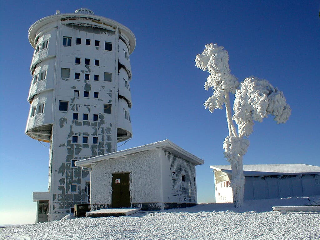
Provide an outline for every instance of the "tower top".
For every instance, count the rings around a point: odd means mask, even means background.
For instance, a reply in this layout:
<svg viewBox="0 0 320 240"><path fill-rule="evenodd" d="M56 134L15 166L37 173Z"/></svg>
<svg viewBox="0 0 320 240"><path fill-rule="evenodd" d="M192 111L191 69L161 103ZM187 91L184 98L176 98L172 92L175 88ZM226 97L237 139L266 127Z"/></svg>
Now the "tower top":
<svg viewBox="0 0 320 240"><path fill-rule="evenodd" d="M75 10L75 13L90 15L94 15L94 12L93 11L86 8L82 8Z"/></svg>
<svg viewBox="0 0 320 240"><path fill-rule="evenodd" d="M36 42L38 37L38 33L43 27L54 26L58 26L58 24L62 24L68 26L81 26L94 28L103 30L108 31L112 31L114 32L118 30L120 34L125 36L129 43L129 54L131 54L135 48L136 44L136 40L134 35L130 29L123 25L111 19L100 16L95 15L93 11L86 8L80 8L75 11L75 13L71 13L61 14L59 10L57 10L55 15L48 16L41 19L35 22L29 29L28 36L30 44L36 49Z"/></svg>

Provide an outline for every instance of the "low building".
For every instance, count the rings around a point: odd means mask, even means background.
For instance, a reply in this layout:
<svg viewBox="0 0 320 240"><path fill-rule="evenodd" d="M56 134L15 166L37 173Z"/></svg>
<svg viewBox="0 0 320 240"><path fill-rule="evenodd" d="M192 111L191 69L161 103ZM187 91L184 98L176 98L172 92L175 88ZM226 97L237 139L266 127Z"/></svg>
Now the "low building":
<svg viewBox="0 0 320 240"><path fill-rule="evenodd" d="M267 164L265 165L244 165L245 186L244 195L244 200L265 199L301 196L309 196L320 195L320 166L315 166L303 164ZM211 166L214 172L215 186L215 198L217 203L228 202L233 202L233 195L231 185L231 165L221 165L219 166Z"/></svg>
<svg viewBox="0 0 320 240"><path fill-rule="evenodd" d="M165 140L154 143L87 159L76 162L77 166L89 169L90 173L91 187L91 191L90 201L92 210L103 208L114 208L131 207L140 208L144 210L157 210L170 208L191 206L197 204L196 175L195 165L203 164L204 161L181 148L168 140Z"/></svg>

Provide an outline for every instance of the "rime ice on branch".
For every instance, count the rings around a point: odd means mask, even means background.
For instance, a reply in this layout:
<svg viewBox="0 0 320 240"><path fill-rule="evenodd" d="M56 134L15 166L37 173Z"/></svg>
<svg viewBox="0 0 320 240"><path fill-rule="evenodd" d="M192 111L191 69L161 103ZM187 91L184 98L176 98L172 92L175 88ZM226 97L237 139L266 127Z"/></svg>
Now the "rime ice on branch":
<svg viewBox="0 0 320 240"><path fill-rule="evenodd" d="M233 199L235 207L240 207L243 203L244 192L243 157L247 151L249 144L248 136L252 133L253 129L254 121L260 122L270 114L274 116L274 120L278 123L285 123L291 114L291 110L282 92L272 86L268 81L259 79L255 77L246 78L243 82L239 83L236 78L230 72L228 61L229 59L228 52L221 46L212 43L206 45L203 53L197 55L195 61L197 67L204 71L208 71L210 75L208 77L204 87L207 91L211 88L213 92L212 96L207 99L204 105L211 113L216 109L222 109L224 105L226 108L226 116L230 135L226 137L223 145L225 158L230 162L232 169L232 181L231 185L233 190ZM235 94L235 98L232 111L229 94ZM235 127L236 123L237 129Z"/></svg>

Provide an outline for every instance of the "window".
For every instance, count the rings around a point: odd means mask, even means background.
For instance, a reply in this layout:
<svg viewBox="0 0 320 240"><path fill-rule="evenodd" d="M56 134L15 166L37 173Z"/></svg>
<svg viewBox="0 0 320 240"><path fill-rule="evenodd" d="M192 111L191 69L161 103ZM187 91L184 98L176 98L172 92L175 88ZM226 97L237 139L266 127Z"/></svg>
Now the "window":
<svg viewBox="0 0 320 240"><path fill-rule="evenodd" d="M76 113L73 113L73 120L78 120L78 115L80 114Z"/></svg>
<svg viewBox="0 0 320 240"><path fill-rule="evenodd" d="M68 101L65 101L59 100L59 110L62 111L68 111Z"/></svg>
<svg viewBox="0 0 320 240"><path fill-rule="evenodd" d="M98 114L93 114L93 121L98 121Z"/></svg>
<svg viewBox="0 0 320 240"><path fill-rule="evenodd" d="M70 78L70 68L61 68L61 77L62 79L66 79Z"/></svg>
<svg viewBox="0 0 320 240"><path fill-rule="evenodd" d="M105 50L110 51L112 51L112 43L110 42L105 42Z"/></svg>
<svg viewBox="0 0 320 240"><path fill-rule="evenodd" d="M99 60L95 60L95 65L98 66L99 66Z"/></svg>
<svg viewBox="0 0 320 240"><path fill-rule="evenodd" d="M90 59L85 58L85 65L90 65Z"/></svg>
<svg viewBox="0 0 320 240"><path fill-rule="evenodd" d="M75 162L76 164L77 160L71 160L71 167L74 168L76 167Z"/></svg>
<svg viewBox="0 0 320 240"><path fill-rule="evenodd" d="M94 75L94 79L95 81L99 81L99 75Z"/></svg>
<svg viewBox="0 0 320 240"><path fill-rule="evenodd" d="M97 144L98 142L98 137L93 137L93 144Z"/></svg>
<svg viewBox="0 0 320 240"><path fill-rule="evenodd" d="M124 110L125 118L126 119L130 121L131 121L130 119L130 115L129 112L124 109L122 110Z"/></svg>
<svg viewBox="0 0 320 240"><path fill-rule="evenodd" d="M71 184L71 192L76 192L77 189L77 185L73 184Z"/></svg>
<svg viewBox="0 0 320 240"><path fill-rule="evenodd" d="M80 64L80 58L76 57L75 60L75 64Z"/></svg>
<svg viewBox="0 0 320 240"><path fill-rule="evenodd" d="M88 114L83 114L83 120L88 120Z"/></svg>
<svg viewBox="0 0 320 240"><path fill-rule="evenodd" d="M182 182L185 182L186 180L185 175L182 175Z"/></svg>
<svg viewBox="0 0 320 240"><path fill-rule="evenodd" d="M78 143L78 136L72 136L72 143Z"/></svg>
<svg viewBox="0 0 320 240"><path fill-rule="evenodd" d="M111 109L112 105L110 104L104 104L104 113L111 114Z"/></svg>
<svg viewBox="0 0 320 240"><path fill-rule="evenodd" d="M85 74L85 80L90 80L90 74Z"/></svg>
<svg viewBox="0 0 320 240"><path fill-rule="evenodd" d="M84 91L84 97L89 97L89 91Z"/></svg>
<svg viewBox="0 0 320 240"><path fill-rule="evenodd" d="M75 73L75 79L80 79L80 73Z"/></svg>
<svg viewBox="0 0 320 240"><path fill-rule="evenodd" d="M37 113L44 113L44 104L40 104L39 106L38 104Z"/></svg>
<svg viewBox="0 0 320 240"><path fill-rule="evenodd" d="M47 77L46 76L47 71L42 71L39 76L39 80L43 80Z"/></svg>
<svg viewBox="0 0 320 240"><path fill-rule="evenodd" d="M95 41L95 46L98 47L99 47L100 43L100 41L96 40Z"/></svg>
<svg viewBox="0 0 320 240"><path fill-rule="evenodd" d="M99 96L99 92L94 92L94 98L98 98Z"/></svg>
<svg viewBox="0 0 320 240"><path fill-rule="evenodd" d="M106 72L104 72L104 81L112 82L112 73Z"/></svg>
<svg viewBox="0 0 320 240"><path fill-rule="evenodd" d="M65 36L63 38L63 46L68 47L66 46L71 46L71 39L73 38Z"/></svg>
<svg viewBox="0 0 320 240"><path fill-rule="evenodd" d="M74 96L75 98L79 98L79 90L74 90Z"/></svg>
<svg viewBox="0 0 320 240"><path fill-rule="evenodd" d="M35 116L36 112L36 107L33 107L31 111L30 117L31 115L31 117Z"/></svg>
<svg viewBox="0 0 320 240"><path fill-rule="evenodd" d="M81 44L81 38L76 38L76 43L77 45Z"/></svg>
<svg viewBox="0 0 320 240"><path fill-rule="evenodd" d="M86 39L86 45L90 45L91 40L90 39Z"/></svg>
<svg viewBox="0 0 320 240"><path fill-rule="evenodd" d="M34 75L33 79L33 83L36 83L38 79L38 75Z"/></svg>
<svg viewBox="0 0 320 240"><path fill-rule="evenodd" d="M88 143L88 137L87 136L83 136L83 143Z"/></svg>
<svg viewBox="0 0 320 240"><path fill-rule="evenodd" d="M48 48L48 41L49 40L45 41L41 44L41 49L44 49Z"/></svg>

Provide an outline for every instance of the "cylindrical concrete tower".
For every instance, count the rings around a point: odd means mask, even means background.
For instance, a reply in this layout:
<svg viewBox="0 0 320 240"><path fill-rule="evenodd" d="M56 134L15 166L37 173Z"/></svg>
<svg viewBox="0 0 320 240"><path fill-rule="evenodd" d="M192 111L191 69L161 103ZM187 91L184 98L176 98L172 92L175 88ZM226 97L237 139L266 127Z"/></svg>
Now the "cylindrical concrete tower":
<svg viewBox="0 0 320 240"><path fill-rule="evenodd" d="M90 196L90 185L89 172L75 166L75 161L98 155L117 151L117 143L131 138L132 134L130 115L131 101L130 85L131 71L129 56L134 50L136 42L134 34L126 27L117 22L110 19L95 15L90 9L78 9L73 14L60 14L58 10L56 15L48 16L34 23L29 30L29 41L35 50L30 68L32 79L28 99L31 105L25 133L36 140L50 142L49 179L49 187L48 192L34 192L34 201L38 201L38 210L37 221L50 221L59 219L72 211L74 204L88 203Z"/></svg>

